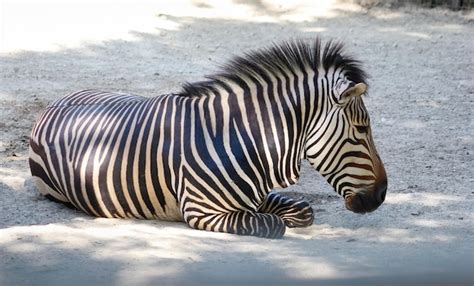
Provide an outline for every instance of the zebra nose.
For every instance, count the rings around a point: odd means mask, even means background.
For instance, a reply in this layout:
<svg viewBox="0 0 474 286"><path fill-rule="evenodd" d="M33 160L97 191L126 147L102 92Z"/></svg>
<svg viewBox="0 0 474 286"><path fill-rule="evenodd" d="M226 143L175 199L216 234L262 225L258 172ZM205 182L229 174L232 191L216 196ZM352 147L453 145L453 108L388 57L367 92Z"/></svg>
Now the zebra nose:
<svg viewBox="0 0 474 286"><path fill-rule="evenodd" d="M375 196L377 203L381 204L385 199L387 187L387 180L385 179L376 184L376 192Z"/></svg>

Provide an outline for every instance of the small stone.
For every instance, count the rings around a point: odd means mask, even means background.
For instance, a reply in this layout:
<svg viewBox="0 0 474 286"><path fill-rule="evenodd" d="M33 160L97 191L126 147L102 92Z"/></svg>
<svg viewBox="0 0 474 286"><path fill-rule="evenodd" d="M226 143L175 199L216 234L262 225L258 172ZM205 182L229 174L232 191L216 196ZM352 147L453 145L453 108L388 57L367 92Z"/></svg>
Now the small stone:
<svg viewBox="0 0 474 286"><path fill-rule="evenodd" d="M458 217L459 220L463 220L465 218L461 217Z"/></svg>
<svg viewBox="0 0 474 286"><path fill-rule="evenodd" d="M155 76L159 76L161 74L157 72L156 72L152 74Z"/></svg>
<svg viewBox="0 0 474 286"><path fill-rule="evenodd" d="M345 242L354 242L357 240L353 238L350 239L349 239Z"/></svg>
<svg viewBox="0 0 474 286"><path fill-rule="evenodd" d="M414 216L419 216L423 213L419 211L415 212L412 212L411 215Z"/></svg>

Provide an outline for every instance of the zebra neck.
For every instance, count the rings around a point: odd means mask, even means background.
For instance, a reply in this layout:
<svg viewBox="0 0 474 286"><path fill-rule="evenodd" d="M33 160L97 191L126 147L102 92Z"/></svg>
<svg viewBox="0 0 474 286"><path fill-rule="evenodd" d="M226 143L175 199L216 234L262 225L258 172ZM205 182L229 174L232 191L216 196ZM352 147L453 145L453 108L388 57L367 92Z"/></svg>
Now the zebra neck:
<svg viewBox="0 0 474 286"><path fill-rule="evenodd" d="M296 183L299 177L301 160L303 148L305 127L309 116L303 112L309 111L310 107L303 93L289 95L286 88L282 88L282 83L274 84L257 83L241 79L240 81L234 80L216 81L212 88L208 88L206 94L195 99L194 105L200 121L209 138L208 144L212 144L220 155L233 157L240 161L250 162L250 169L260 170L265 179L265 184L268 189L285 187ZM307 87L300 90L309 90Z"/></svg>

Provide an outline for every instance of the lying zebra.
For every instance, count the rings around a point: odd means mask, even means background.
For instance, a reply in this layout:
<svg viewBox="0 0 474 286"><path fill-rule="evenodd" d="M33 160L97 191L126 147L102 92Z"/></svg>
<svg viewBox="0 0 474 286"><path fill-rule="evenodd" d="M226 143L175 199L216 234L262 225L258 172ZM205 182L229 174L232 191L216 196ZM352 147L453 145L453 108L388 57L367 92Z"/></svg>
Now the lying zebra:
<svg viewBox="0 0 474 286"><path fill-rule="evenodd" d="M283 188L296 183L299 177L301 160L306 159L334 188L344 199L347 209L359 213L374 211L384 200L387 184L386 174L373 142L368 115L361 97L366 91L366 76L356 60L343 54L342 45L329 42L323 48L318 38L312 45L301 41L288 42L235 58L220 73L207 77L207 81L185 84L180 93L163 95L151 98L92 90L75 92L51 104L36 122L31 135L29 163L39 191L54 200L70 204L88 214L100 217L154 219L182 221L197 229L273 238L282 238L286 227L304 227L313 224L313 212L308 202L291 199L270 191L274 188Z"/></svg>

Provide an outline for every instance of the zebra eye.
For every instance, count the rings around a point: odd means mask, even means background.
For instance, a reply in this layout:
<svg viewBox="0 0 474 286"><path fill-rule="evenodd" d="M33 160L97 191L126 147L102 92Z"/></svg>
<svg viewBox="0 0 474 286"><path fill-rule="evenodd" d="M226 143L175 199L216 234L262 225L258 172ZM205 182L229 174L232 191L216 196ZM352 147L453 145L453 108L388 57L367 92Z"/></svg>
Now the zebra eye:
<svg viewBox="0 0 474 286"><path fill-rule="evenodd" d="M364 134L368 132L368 126L356 125L355 127L359 133L360 133Z"/></svg>

